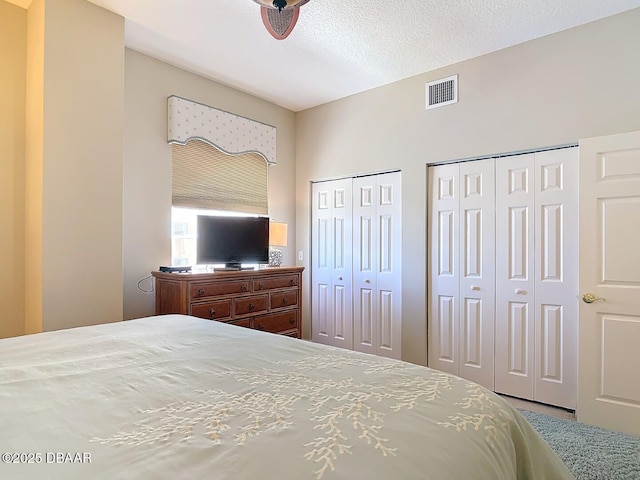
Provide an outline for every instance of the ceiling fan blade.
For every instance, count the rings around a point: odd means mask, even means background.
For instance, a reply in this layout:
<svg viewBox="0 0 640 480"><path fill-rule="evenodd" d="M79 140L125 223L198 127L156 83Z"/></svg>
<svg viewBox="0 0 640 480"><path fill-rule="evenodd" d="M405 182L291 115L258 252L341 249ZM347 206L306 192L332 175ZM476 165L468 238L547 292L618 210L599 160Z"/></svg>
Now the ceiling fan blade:
<svg viewBox="0 0 640 480"><path fill-rule="evenodd" d="M299 17L299 7L297 4L296 6L278 11L278 9L261 6L261 14L263 22L268 32L275 38L279 40L285 39L292 31Z"/></svg>

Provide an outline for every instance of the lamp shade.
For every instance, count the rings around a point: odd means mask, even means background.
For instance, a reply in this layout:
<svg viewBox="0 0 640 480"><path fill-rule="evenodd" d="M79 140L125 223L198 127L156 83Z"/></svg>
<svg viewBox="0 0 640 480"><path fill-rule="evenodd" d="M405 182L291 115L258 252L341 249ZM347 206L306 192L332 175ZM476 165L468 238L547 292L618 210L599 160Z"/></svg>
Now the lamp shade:
<svg viewBox="0 0 640 480"><path fill-rule="evenodd" d="M269 227L269 245L274 246L287 247L287 223L270 222Z"/></svg>

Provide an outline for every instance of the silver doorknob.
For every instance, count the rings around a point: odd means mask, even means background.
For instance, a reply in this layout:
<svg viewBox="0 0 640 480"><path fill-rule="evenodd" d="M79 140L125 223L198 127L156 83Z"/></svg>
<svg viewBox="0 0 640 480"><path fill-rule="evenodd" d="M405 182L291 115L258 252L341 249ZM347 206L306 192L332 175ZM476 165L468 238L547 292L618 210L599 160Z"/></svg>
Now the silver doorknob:
<svg viewBox="0 0 640 480"><path fill-rule="evenodd" d="M522 295L526 294L527 293L526 290L519 289L515 289L515 294Z"/></svg>
<svg viewBox="0 0 640 480"><path fill-rule="evenodd" d="M596 297L594 294L590 293L585 293L582 297L583 302L586 303L590 304L599 301L606 301L605 298L600 297Z"/></svg>
<svg viewBox="0 0 640 480"><path fill-rule="evenodd" d="M474 285L473 285L469 288L473 291L480 291L480 286Z"/></svg>

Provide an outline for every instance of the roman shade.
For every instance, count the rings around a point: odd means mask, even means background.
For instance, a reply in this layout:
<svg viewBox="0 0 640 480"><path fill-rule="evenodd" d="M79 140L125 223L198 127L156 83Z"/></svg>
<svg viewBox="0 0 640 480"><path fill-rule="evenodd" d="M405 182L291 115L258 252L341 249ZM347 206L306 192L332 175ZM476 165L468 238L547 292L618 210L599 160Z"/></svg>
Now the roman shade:
<svg viewBox="0 0 640 480"><path fill-rule="evenodd" d="M268 179L268 166L263 157L256 153L249 153L237 156L225 154L214 147L200 140L193 140L185 145L172 145L172 202L173 206L242 212L266 215L268 211L267 193Z"/></svg>

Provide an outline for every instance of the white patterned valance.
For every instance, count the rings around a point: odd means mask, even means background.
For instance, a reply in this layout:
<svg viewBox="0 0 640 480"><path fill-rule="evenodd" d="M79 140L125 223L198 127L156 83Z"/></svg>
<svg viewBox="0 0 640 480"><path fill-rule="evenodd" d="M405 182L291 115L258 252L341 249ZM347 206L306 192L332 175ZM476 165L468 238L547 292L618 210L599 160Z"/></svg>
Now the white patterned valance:
<svg viewBox="0 0 640 480"><path fill-rule="evenodd" d="M263 156L269 164L276 164L276 127L272 126L186 99L176 96L169 96L168 101L168 143L184 145L191 140L196 139L204 141L226 153L234 155L255 152Z"/></svg>

